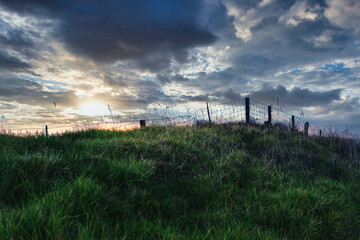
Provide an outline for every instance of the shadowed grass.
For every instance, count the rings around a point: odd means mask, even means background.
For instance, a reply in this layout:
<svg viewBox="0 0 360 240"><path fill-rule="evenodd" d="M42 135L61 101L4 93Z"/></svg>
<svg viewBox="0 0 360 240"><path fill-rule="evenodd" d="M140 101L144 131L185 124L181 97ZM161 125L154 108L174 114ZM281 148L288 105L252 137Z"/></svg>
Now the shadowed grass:
<svg viewBox="0 0 360 240"><path fill-rule="evenodd" d="M264 130L236 125L188 127L148 127L128 132L90 131L66 134L61 136L19 138L0 134L0 239L186 239L357 239L360 234L360 189L358 164L359 144L339 138L304 138L300 133L273 128Z"/></svg>

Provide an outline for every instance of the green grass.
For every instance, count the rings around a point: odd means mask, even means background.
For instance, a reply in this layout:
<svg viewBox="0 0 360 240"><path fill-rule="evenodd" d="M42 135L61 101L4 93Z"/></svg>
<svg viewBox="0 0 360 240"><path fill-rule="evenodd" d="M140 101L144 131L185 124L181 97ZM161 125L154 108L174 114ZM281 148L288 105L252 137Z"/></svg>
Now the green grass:
<svg viewBox="0 0 360 240"><path fill-rule="evenodd" d="M299 133L278 129L265 129L235 125L188 127L148 127L128 132L88 131L48 137L39 136L22 138L0 134L0 239L360 239L360 197L359 144L354 141L335 137L317 138L305 138Z"/></svg>

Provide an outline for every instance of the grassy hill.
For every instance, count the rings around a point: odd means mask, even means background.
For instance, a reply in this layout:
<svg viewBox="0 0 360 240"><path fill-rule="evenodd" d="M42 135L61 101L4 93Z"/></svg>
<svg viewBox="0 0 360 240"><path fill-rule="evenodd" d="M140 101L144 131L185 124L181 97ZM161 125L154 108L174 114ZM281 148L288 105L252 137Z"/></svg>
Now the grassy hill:
<svg viewBox="0 0 360 240"><path fill-rule="evenodd" d="M319 138L305 138L301 134L283 129L265 129L235 125L188 127L148 127L128 132L88 131L48 137L29 137L23 138L0 135L0 239L198 239L359 239L360 233L360 165L360 145L352 140L333 137Z"/></svg>

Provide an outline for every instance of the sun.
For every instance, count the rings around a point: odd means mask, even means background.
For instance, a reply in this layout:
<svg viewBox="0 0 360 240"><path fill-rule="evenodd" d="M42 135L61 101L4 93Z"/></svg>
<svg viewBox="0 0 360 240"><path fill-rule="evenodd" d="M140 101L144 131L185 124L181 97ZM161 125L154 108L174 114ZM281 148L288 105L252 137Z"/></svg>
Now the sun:
<svg viewBox="0 0 360 240"><path fill-rule="evenodd" d="M81 115L92 116L96 116L105 115L109 114L109 111L107 105L103 103L92 101L93 102L88 102L83 104L77 112L77 113Z"/></svg>

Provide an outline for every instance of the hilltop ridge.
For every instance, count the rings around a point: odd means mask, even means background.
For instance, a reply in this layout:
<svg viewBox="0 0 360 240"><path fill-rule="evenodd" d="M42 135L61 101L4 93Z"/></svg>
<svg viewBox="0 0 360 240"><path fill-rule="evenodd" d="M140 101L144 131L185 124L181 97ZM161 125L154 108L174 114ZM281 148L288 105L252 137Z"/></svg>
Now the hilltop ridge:
<svg viewBox="0 0 360 240"><path fill-rule="evenodd" d="M360 170L360 146L356 141L337 137L306 137L298 132L280 128L270 128L264 129L233 124L191 127L147 127L126 132L117 132L92 130L55 136L19 137L0 135L0 239L159 239L305 239L356 239L360 234Z"/></svg>

